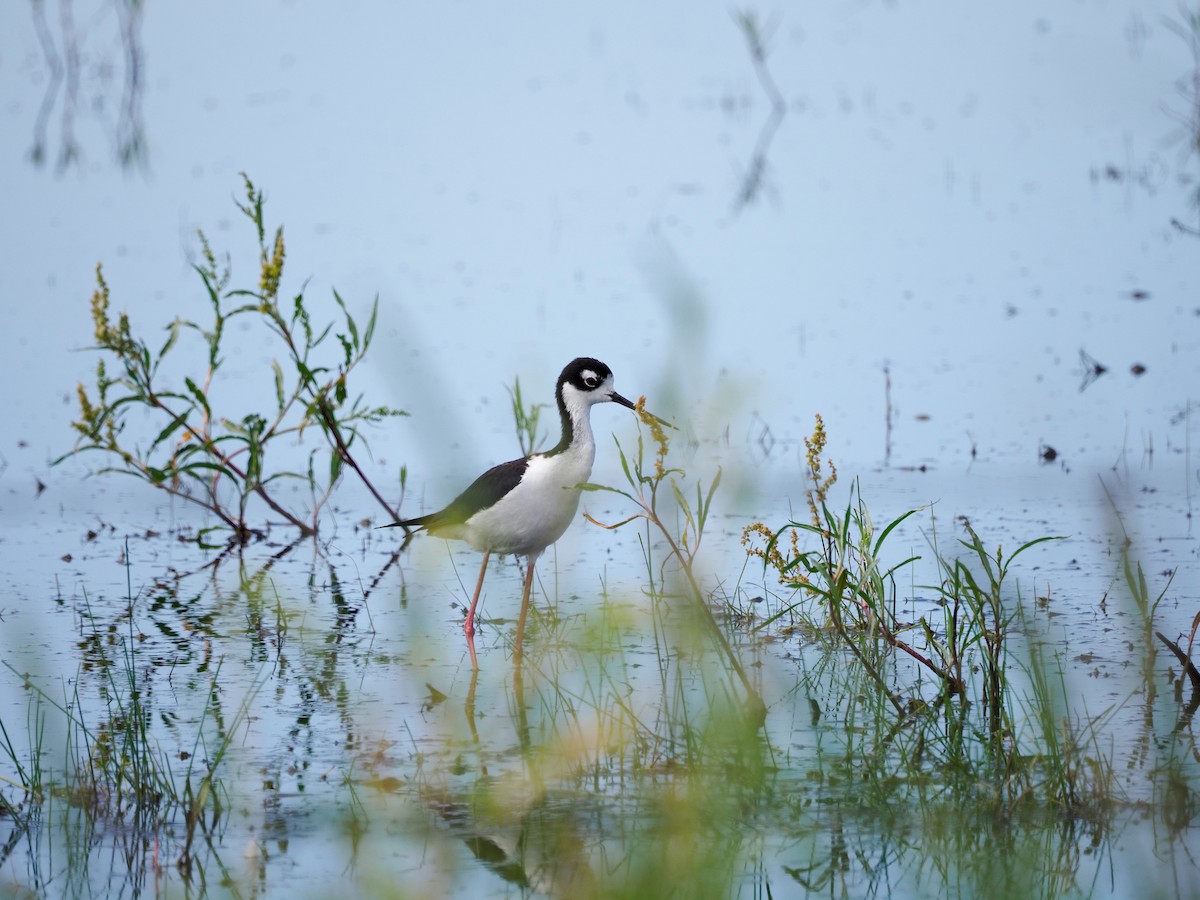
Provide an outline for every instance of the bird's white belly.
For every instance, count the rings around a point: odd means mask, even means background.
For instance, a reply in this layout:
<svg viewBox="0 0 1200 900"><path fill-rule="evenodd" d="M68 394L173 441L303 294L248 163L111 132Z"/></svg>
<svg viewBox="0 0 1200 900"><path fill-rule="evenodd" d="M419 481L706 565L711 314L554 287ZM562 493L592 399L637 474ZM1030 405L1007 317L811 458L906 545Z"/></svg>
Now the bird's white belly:
<svg viewBox="0 0 1200 900"><path fill-rule="evenodd" d="M478 550L506 554L535 555L558 540L574 519L580 500L580 491L574 486L588 480L595 449L589 446L579 448L582 452L560 454L553 457L532 457L520 484L492 506L473 515L465 523L463 536L471 546Z"/></svg>

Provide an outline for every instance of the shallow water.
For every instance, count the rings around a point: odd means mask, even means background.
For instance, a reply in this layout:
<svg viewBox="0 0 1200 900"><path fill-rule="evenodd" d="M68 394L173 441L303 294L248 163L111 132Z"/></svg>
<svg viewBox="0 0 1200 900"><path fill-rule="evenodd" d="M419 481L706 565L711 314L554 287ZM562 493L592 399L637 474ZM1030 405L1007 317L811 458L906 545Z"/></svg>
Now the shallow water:
<svg viewBox="0 0 1200 900"><path fill-rule="evenodd" d="M148 828L127 808L92 820L76 791L52 791L32 821L0 815L0 893L333 893L501 893L710 884L717 893L788 895L814 889L904 897L987 892L1125 896L1152 882L1166 896L1196 892L1194 736L1170 685L1179 664L1158 644L1148 697L1140 623L1120 574L1125 541L1161 600L1154 626L1184 644L1200 602L1192 412L1200 365L1195 223L1195 65L1176 4L1103 4L1047 13L1034 3L960 12L861 2L759 15L769 79L785 101L781 117L727 6L609 6L593 12L468 8L466 17L369 5L328 13L289 6L192 13L151 7L131 22L122 6L98 3L0 12L0 186L16 213L0 217L5 371L0 483L0 718L21 760L40 731L46 772L70 771L67 706L96 739L116 733L135 690L153 743L177 778L215 764L221 811L192 834L178 812ZM242 170L268 191L268 219L287 224L289 289L321 304L334 284L358 315L379 295L380 328L357 389L413 415L372 431L368 472L392 499L407 465L406 511L436 509L485 466L516 455L506 385L546 403L552 377L572 355L598 355L615 369L618 389L682 425L671 454L691 483L724 472L697 564L705 590L762 620L791 597L741 551L742 527L805 518L802 439L823 414L839 472L835 508L856 478L877 525L929 504L887 540L895 559L923 556L897 588L903 614L935 617L931 541L948 554L968 518L989 548L1059 534L1015 563L1005 597L1031 613L1013 635L1014 660L1034 638L1062 670L1065 721L1096 724L1094 755L1111 760L1120 801L1107 818L997 822L929 774L855 789L854 736L869 733L855 685L831 675L846 659L803 630L727 628L770 713L749 747L718 725L737 680L693 624L686 598L652 599L639 531L576 524L539 566L539 604L520 676L509 656L521 576L512 560L492 564L475 680L459 626L478 560L468 549L420 538L404 551L368 495L346 482L312 542L276 525L267 540L225 556L182 540L209 522L125 478L92 476L99 458L48 464L70 446L75 384L94 373L87 302L102 259L114 298L149 333L176 316L203 316L192 235L199 226L253 283L253 239L232 204ZM268 350L238 331L222 397L250 408L269 397ZM637 429L626 411L597 408L597 483L622 483L611 433L630 449ZM584 508L606 522L631 514L614 495L587 494ZM23 799L10 758L0 753L0 798Z"/></svg>
<svg viewBox="0 0 1200 900"><path fill-rule="evenodd" d="M107 696L122 695L123 654L131 647L142 700L154 713L153 738L176 772L212 756L219 735L235 737L220 767L225 812L186 870L174 867L186 845L182 820L169 820L157 844L118 828L92 839L88 862L64 858L16 830L6 869L11 883L56 893L64 879L129 894L157 884L330 892L350 877L360 890L390 894L399 875L416 894L529 888L557 893L634 878L647 851L673 861L657 878L712 865L708 878L741 891L786 893L831 879L854 892L873 888L904 896L947 893L988 882L971 855L982 852L993 821L969 842L953 835L966 808L930 783L926 802L890 806L892 819L881 829L876 806L839 803L838 744L856 706L812 675L828 654L805 633L733 631L741 656L770 709L763 733L770 770L712 781L709 769L722 755L693 734L713 700L736 688L709 642L690 632L686 599L648 600L634 536L580 525L544 563L540 583L556 600L539 602L520 679L509 652L521 575L512 564L492 567L485 599L478 676L473 676L459 625L476 558L433 539L420 540L397 560L393 534L357 528L271 559L278 548L259 543L219 561L163 535L134 539L104 531L73 554L62 592L36 617L23 607L6 608L6 635L34 633L38 642L7 647L6 661L54 699L69 695L91 727L103 729ZM1120 542L1103 494L1052 468L999 480L973 473L868 473L863 491L904 478L897 509L954 493L953 515L939 498L932 514L889 538L897 554L928 553L931 534L948 543L958 514L985 521L989 539L1056 532L1070 518L1076 534L1030 551L1016 576L1033 614L1022 630L1041 635L1064 669L1073 716L1102 717L1104 748L1120 766L1115 784L1129 809L1101 828L1085 822L1033 823L994 834L1034 866L1065 857L1059 878L1066 893L1126 894L1145 878L1144 853L1173 854L1182 894L1196 884L1183 832L1160 835L1158 772L1171 745L1145 721L1151 706L1165 736L1176 716L1160 652L1160 701L1146 706L1136 660L1137 622L1116 578ZM707 536L707 584L722 584L754 612L777 605L781 588L752 565L742 572L737 539L744 518L726 510ZM694 816L711 815L720 856L698 859L676 846L671 815ZM48 767L67 740L62 716L17 692L4 719L18 735L30 707L46 712ZM1165 601L1157 622L1168 633L1185 631L1197 598L1186 584ZM904 594L913 616L934 614L930 591L917 588ZM43 814L58 834L71 832L71 814L50 803ZM790 477L770 463L761 466L759 483ZM1151 583L1164 580L1146 554ZM946 864L967 869L947 882Z"/></svg>

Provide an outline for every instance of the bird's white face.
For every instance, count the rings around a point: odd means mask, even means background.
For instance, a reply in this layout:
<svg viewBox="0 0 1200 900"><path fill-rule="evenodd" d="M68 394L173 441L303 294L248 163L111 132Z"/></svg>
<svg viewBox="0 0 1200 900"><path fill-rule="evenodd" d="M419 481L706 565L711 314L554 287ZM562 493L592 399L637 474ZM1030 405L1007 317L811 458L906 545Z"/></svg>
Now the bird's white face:
<svg viewBox="0 0 1200 900"><path fill-rule="evenodd" d="M582 388L571 382L565 382L562 386L562 397L565 408L573 420L577 421L586 414L588 408L594 404L607 401L612 391L612 379L610 375L605 385L605 380L589 370L581 373Z"/></svg>
<svg viewBox="0 0 1200 900"><path fill-rule="evenodd" d="M566 386L589 398L589 402L593 403L607 401L612 392L613 377L610 373L606 376L590 369L585 369L579 374L579 379L582 384L582 391L573 384L569 383Z"/></svg>
<svg viewBox="0 0 1200 900"><path fill-rule="evenodd" d="M562 386L563 402L568 411L572 414L583 411L592 405L605 402L614 402L632 409L634 405L616 392L614 386L614 377L610 371L599 371L585 368L580 371L576 379L565 381Z"/></svg>

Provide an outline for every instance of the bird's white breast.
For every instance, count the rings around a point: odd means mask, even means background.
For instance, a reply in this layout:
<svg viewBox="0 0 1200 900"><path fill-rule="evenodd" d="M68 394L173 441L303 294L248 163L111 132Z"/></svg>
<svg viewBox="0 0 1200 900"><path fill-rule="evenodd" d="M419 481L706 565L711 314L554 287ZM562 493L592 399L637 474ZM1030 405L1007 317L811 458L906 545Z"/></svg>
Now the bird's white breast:
<svg viewBox="0 0 1200 900"><path fill-rule="evenodd" d="M589 479L595 455L595 447L590 432L575 435L575 440L566 451L551 456L535 455L530 458L520 483L496 503L470 517L464 525L464 537L474 549L507 554L536 555L560 538L575 518L581 494L575 486Z"/></svg>

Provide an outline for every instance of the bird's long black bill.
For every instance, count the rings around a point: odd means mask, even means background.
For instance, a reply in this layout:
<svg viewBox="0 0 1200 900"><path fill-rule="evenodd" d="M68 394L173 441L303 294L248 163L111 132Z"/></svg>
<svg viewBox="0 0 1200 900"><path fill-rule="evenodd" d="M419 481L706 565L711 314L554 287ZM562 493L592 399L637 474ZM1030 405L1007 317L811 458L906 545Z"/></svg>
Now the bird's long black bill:
<svg viewBox="0 0 1200 900"><path fill-rule="evenodd" d="M636 404L619 394L613 391L610 398L613 402L635 411L637 410ZM642 411L663 426L678 430L673 424L645 410Z"/></svg>

